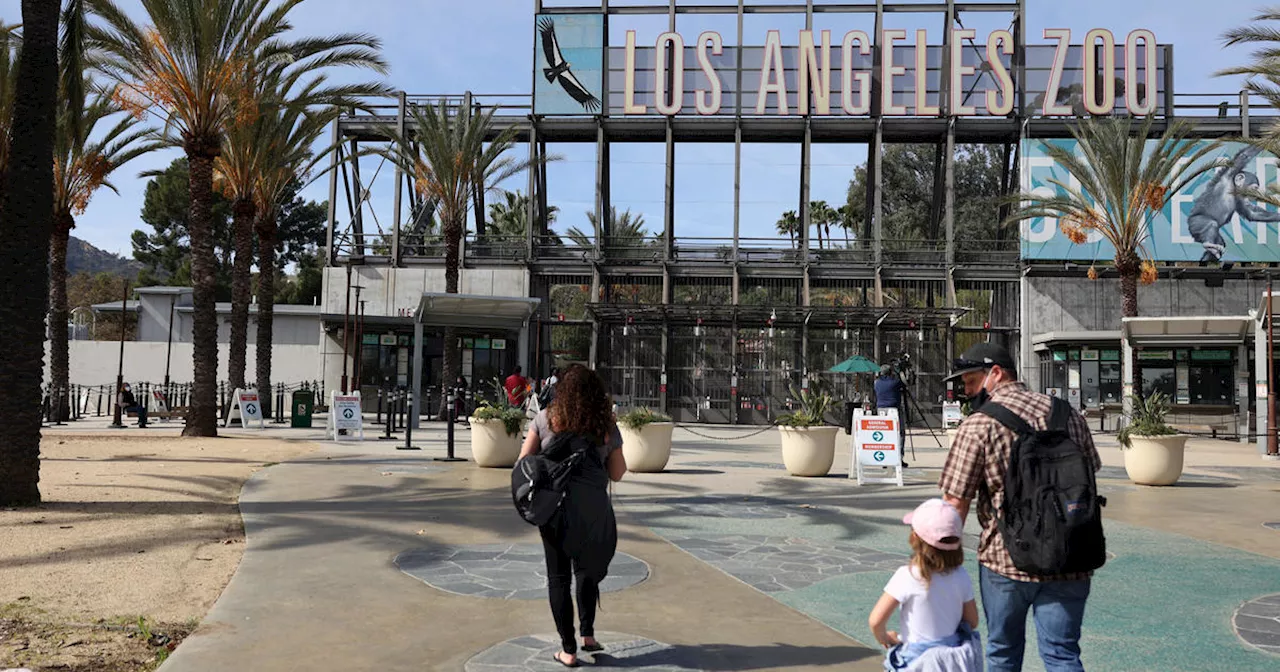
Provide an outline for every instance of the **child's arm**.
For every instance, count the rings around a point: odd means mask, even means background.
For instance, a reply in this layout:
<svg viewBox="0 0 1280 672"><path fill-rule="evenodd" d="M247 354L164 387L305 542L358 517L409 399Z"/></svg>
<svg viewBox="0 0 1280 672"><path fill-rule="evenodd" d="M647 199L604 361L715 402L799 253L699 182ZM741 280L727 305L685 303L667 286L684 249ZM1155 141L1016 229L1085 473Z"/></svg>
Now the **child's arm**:
<svg viewBox="0 0 1280 672"><path fill-rule="evenodd" d="M979 617L975 600L971 599L963 604L962 613L962 620L969 625L972 629L977 630L979 623Z"/></svg>
<svg viewBox="0 0 1280 672"><path fill-rule="evenodd" d="M869 625L876 640L885 648L889 648L900 643L900 639L897 633L893 631L885 631L889 619L899 605L899 601L887 593L884 593L872 609L869 618Z"/></svg>

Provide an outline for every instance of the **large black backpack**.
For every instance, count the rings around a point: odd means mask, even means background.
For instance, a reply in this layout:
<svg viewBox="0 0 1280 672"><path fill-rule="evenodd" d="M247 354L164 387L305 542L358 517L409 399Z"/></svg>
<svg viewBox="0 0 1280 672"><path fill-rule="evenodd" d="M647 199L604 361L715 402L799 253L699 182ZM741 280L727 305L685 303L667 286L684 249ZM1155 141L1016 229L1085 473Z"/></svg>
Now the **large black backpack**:
<svg viewBox="0 0 1280 672"><path fill-rule="evenodd" d="M1094 469L1089 456L1069 434L1067 423L1072 409L1064 400L1054 398L1046 431L1034 430L1022 417L996 402L987 403L977 411L991 417L1016 433L1004 484L1003 503L996 516L997 525L1015 567L1027 574L1041 576L1090 571L1101 567L1106 561L1105 539L1101 519L1101 507L1105 506L1105 498L1098 496Z"/></svg>
<svg viewBox="0 0 1280 672"><path fill-rule="evenodd" d="M550 522L560 509L567 493L569 483L583 462L590 459L588 453L595 447L583 437L562 432L555 436L547 449L520 459L514 466L512 473L512 497L516 510L525 521L533 525L542 526Z"/></svg>

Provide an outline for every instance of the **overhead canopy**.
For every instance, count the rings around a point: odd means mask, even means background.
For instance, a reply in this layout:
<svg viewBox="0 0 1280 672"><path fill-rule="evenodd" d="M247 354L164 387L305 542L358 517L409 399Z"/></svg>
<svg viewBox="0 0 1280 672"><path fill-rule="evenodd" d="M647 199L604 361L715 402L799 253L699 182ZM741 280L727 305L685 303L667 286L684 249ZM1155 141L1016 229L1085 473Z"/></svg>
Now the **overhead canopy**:
<svg viewBox="0 0 1280 672"><path fill-rule="evenodd" d="M1107 345L1119 342L1122 336L1121 331L1068 331L1048 332L1034 336L1032 340L1034 351L1041 351L1050 349L1052 345L1061 344L1077 346L1084 345Z"/></svg>
<svg viewBox="0 0 1280 672"><path fill-rule="evenodd" d="M1136 347L1157 346L1238 345L1244 343L1254 325L1253 319L1245 316L1225 317L1144 317L1124 318L1122 322L1122 335Z"/></svg>
<svg viewBox="0 0 1280 672"><path fill-rule="evenodd" d="M540 299L524 297L503 297L437 293L424 293L415 314L415 320L425 326L482 329L519 329L526 324L540 303Z"/></svg>

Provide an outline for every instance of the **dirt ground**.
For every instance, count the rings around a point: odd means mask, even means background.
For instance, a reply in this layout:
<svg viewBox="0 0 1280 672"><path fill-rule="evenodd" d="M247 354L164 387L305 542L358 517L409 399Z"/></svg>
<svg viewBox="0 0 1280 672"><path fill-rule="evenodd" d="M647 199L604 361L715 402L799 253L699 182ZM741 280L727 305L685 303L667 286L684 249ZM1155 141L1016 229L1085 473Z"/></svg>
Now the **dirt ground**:
<svg viewBox="0 0 1280 672"><path fill-rule="evenodd" d="M32 509L0 509L0 668L116 672L152 669L206 614L233 575L244 551L244 534L237 503L242 484L254 471L315 450L316 444L262 439L183 439L174 437L104 436L47 433L42 443L41 492L45 503Z"/></svg>

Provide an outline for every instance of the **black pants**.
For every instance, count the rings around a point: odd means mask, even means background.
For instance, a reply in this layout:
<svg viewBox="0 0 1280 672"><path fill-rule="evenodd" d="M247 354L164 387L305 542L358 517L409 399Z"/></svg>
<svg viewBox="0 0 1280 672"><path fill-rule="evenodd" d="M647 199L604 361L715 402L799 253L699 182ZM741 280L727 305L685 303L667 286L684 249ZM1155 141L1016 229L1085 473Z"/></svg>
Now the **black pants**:
<svg viewBox="0 0 1280 672"><path fill-rule="evenodd" d="M563 650L567 653L576 654L577 648L574 625L574 609L571 597L571 580L577 583L577 600L582 637L593 637L595 613L599 597L599 587L596 581L586 576L581 568L574 563L564 548L563 537L563 527L559 525L547 525L540 528L547 568L549 600L557 631L561 638Z"/></svg>

